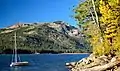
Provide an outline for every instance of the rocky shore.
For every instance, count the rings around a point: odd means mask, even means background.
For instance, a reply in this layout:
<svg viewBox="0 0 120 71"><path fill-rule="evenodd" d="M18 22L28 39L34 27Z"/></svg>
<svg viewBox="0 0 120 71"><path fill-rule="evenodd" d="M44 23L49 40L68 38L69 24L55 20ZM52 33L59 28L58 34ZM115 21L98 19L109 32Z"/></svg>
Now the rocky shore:
<svg viewBox="0 0 120 71"><path fill-rule="evenodd" d="M103 55L98 57L92 54L89 56L90 57L84 58L82 59L77 62L74 62L66 63L67 68L71 71L120 71L120 57L116 56L107 55L109 56L107 56Z"/></svg>

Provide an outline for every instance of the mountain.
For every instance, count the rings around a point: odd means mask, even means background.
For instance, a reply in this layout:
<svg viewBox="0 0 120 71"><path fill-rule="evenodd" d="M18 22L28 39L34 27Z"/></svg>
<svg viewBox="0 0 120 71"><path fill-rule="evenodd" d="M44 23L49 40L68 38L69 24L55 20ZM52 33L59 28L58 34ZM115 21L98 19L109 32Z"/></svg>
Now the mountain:
<svg viewBox="0 0 120 71"><path fill-rule="evenodd" d="M10 26L6 28L0 29L0 53L12 53L12 49L14 48L14 32L18 33L17 34L17 43L18 53L32 53L36 52L45 53L66 53L87 52L91 52L91 49L89 44L85 39L84 35L79 32L78 28L75 27L70 25L69 24L62 21L57 21L53 22L48 22L38 23L40 22L34 23L20 23Z"/></svg>

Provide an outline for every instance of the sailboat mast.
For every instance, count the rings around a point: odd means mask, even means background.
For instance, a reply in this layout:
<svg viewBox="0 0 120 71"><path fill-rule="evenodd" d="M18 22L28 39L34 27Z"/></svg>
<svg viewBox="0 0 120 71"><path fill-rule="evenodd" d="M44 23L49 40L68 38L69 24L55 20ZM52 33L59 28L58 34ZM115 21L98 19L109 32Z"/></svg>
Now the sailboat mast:
<svg viewBox="0 0 120 71"><path fill-rule="evenodd" d="M16 45L17 47L16 40L16 31L15 33L15 62L17 62L17 50Z"/></svg>

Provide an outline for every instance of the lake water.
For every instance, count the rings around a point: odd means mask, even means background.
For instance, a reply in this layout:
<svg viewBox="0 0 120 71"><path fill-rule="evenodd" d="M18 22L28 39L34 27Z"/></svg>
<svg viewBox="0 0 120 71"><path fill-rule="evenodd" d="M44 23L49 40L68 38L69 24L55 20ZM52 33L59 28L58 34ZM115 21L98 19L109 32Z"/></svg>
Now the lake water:
<svg viewBox="0 0 120 71"><path fill-rule="evenodd" d="M27 61L31 64L28 66L15 67L11 67L9 66L10 64L12 59L10 58L13 56L9 55L3 54L1 55L0 56L0 71L68 71L68 70L65 66L65 64L66 62L70 62L77 61L84 57L86 57L90 54L22 54L20 55L21 59L21 60L26 61Z"/></svg>

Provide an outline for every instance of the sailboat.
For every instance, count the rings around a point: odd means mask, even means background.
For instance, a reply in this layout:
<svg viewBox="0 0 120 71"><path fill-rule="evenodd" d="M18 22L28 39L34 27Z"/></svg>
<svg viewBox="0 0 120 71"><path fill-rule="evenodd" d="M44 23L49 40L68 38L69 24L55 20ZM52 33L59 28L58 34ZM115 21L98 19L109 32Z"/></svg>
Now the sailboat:
<svg viewBox="0 0 120 71"><path fill-rule="evenodd" d="M11 61L10 67L17 66L25 66L29 64L27 61L20 61L20 58L18 54L17 53L17 49L16 45L17 47L16 40L16 33L15 31L15 36L14 37L15 41L14 45L15 45L13 52L12 63ZM18 57L19 57L19 58L18 59Z"/></svg>
<svg viewBox="0 0 120 71"><path fill-rule="evenodd" d="M35 49L35 53L33 54L41 54L39 53L38 53Z"/></svg>

